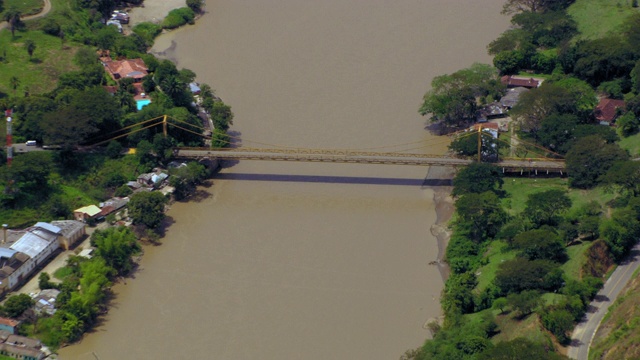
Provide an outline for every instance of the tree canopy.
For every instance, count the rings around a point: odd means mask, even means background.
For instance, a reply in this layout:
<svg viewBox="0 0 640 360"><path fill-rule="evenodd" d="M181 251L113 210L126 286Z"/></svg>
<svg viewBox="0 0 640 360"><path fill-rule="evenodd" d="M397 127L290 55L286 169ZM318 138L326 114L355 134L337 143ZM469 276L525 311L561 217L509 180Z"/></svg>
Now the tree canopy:
<svg viewBox="0 0 640 360"><path fill-rule="evenodd" d="M485 96L490 94L499 95L503 88L498 79L496 69L488 65L480 64L474 64L469 68L461 70L449 75L442 75L434 78L431 83L431 90L427 91L423 98L423 103L419 110L420 115L430 115L432 122L441 121L448 126L460 126L475 118L477 109L476 97Z"/></svg>
<svg viewBox="0 0 640 360"><path fill-rule="evenodd" d="M587 136L583 138L578 139L566 155L566 164L571 186L579 188L590 188L598 184L599 178L607 172L613 165L617 161L628 159L628 154L616 144L610 144L598 136Z"/></svg>
<svg viewBox="0 0 640 360"><path fill-rule="evenodd" d="M159 227L164 219L164 207L167 201L167 198L159 192L143 192L137 193L131 196L128 206L129 210L129 214L135 224L141 224L153 229Z"/></svg>
<svg viewBox="0 0 640 360"><path fill-rule="evenodd" d="M469 193L482 193L488 191L498 192L504 182L502 172L495 166L490 164L474 162L463 168L456 174L453 180L453 186L452 195L459 196Z"/></svg>

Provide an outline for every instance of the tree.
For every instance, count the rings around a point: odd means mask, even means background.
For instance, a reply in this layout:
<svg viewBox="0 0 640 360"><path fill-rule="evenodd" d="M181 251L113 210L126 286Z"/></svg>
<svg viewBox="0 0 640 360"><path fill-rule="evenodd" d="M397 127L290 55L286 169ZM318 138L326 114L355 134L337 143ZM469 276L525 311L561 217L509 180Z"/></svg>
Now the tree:
<svg viewBox="0 0 640 360"><path fill-rule="evenodd" d="M15 37L15 30L22 25L21 20L20 22L21 12L15 9L9 9L3 13L3 20L7 22L9 24L10 30L12 34L12 37Z"/></svg>
<svg viewBox="0 0 640 360"><path fill-rule="evenodd" d="M120 158L122 155L123 147L121 143L116 140L113 140L108 143L106 150L107 155L111 158L114 159Z"/></svg>
<svg viewBox="0 0 640 360"><path fill-rule="evenodd" d="M167 201L167 198L159 192L142 192L132 195L128 206L129 208L129 214L133 220L134 224L141 224L151 228L156 228L161 225L165 216L164 211L164 207Z"/></svg>
<svg viewBox="0 0 640 360"><path fill-rule="evenodd" d="M602 175L598 180L609 187L617 188L623 192L628 192L633 197L640 195L640 162L636 161L627 160L625 161L619 161L614 163L609 169L606 174Z"/></svg>
<svg viewBox="0 0 640 360"><path fill-rule="evenodd" d="M419 110L420 115L430 115L432 122L442 121L445 125L455 127L465 124L475 118L477 109L476 97L485 96L491 93L499 93L501 86L497 80L497 71L491 66L479 64L475 64L470 68L461 70L449 75L442 75L434 78L431 83L431 89L423 96L423 103Z"/></svg>
<svg viewBox="0 0 640 360"><path fill-rule="evenodd" d="M463 168L456 174L453 180L453 187L452 196L461 196L468 193L482 193L488 191L498 192L498 189L501 189L504 182L502 172L495 166L490 164L474 162Z"/></svg>
<svg viewBox="0 0 640 360"><path fill-rule="evenodd" d="M503 6L502 14L511 14L525 12L530 12L534 13L538 12L543 12L550 9L557 8L561 9L567 6L573 2L573 0L507 0Z"/></svg>
<svg viewBox="0 0 640 360"><path fill-rule="evenodd" d="M628 160L628 154L616 144L608 144L600 136L587 136L577 140L566 155L566 166L569 177L570 186L578 188L590 188L598 184L598 179L608 171L616 161L624 160Z"/></svg>
<svg viewBox="0 0 640 360"><path fill-rule="evenodd" d="M38 279L38 283L40 290L56 288L56 284L53 283L49 280L51 280L50 275L46 272L41 272Z"/></svg>
<svg viewBox="0 0 640 360"><path fill-rule="evenodd" d="M623 208L613 212L610 219L603 220L600 226L600 233L609 247L611 253L616 261L621 261L636 243L640 237L640 223L637 219L636 212L631 209Z"/></svg>
<svg viewBox="0 0 640 360"><path fill-rule="evenodd" d="M524 211L524 216L528 218L538 227L545 225L557 225L559 222L559 215L565 212L571 207L572 203L565 191L558 189L552 189L541 192L530 194L526 202L526 207Z"/></svg>
<svg viewBox="0 0 640 360"><path fill-rule="evenodd" d="M621 136L626 137L633 135L637 133L640 127L640 122L636 116L633 112L628 112L621 116L616 119L616 124Z"/></svg>
<svg viewBox="0 0 640 360"><path fill-rule="evenodd" d="M546 230L532 230L520 233L514 239L512 246L520 251L519 255L530 260L543 259L555 261L559 262L563 262L567 260L567 255L565 247L559 237L551 231L544 229Z"/></svg>
<svg viewBox="0 0 640 360"><path fill-rule="evenodd" d="M518 103L511 109L510 114L517 122L522 130L532 132L537 138L537 133L541 126L543 120L554 113L575 113L575 98L565 89L556 85L544 82L541 86L524 93L520 97Z"/></svg>
<svg viewBox="0 0 640 360"><path fill-rule="evenodd" d="M189 162L187 166L176 168L171 171L170 183L175 189L174 193L178 199L182 199L189 195L192 190L206 178L207 174L206 168L203 165L196 162Z"/></svg>
<svg viewBox="0 0 640 360"><path fill-rule="evenodd" d="M17 318L28 309L32 307L35 303L28 294L19 294L8 297L4 304L3 309L7 316L13 318Z"/></svg>
<svg viewBox="0 0 640 360"><path fill-rule="evenodd" d="M120 274L124 275L130 272L132 268L132 256L140 251L140 247L135 234L128 227L110 227L105 230L97 230L92 234L91 241L92 246L96 246L96 253L104 259L107 265L114 269Z"/></svg>
<svg viewBox="0 0 640 360"><path fill-rule="evenodd" d="M37 47L35 42L33 40L29 39L26 39L24 43L24 47L25 47L29 55L30 59L31 59L34 52L36 48Z"/></svg>
<svg viewBox="0 0 640 360"><path fill-rule="evenodd" d="M468 193L456 201L455 205L458 216L458 224L463 231L468 231L470 238L477 242L484 241L487 237L494 237L504 222L505 223L508 217L501 205L498 197L494 192L488 191L480 194L474 193Z"/></svg>
<svg viewBox="0 0 640 360"><path fill-rule="evenodd" d="M194 13L199 13L202 11L203 1L201 0L186 0L186 2L187 6L192 9Z"/></svg>
<svg viewBox="0 0 640 360"><path fill-rule="evenodd" d="M230 106L221 101L215 101L211 110L211 114L215 129L226 131L233 123L233 118L234 116Z"/></svg>
<svg viewBox="0 0 640 360"><path fill-rule="evenodd" d="M512 293L507 296L507 303L516 311L517 311L520 317L523 317L532 313L541 303L541 295L538 291L534 290L526 290L520 293Z"/></svg>
<svg viewBox="0 0 640 360"><path fill-rule="evenodd" d="M553 309L553 310L544 312L541 318L543 326L554 334L560 343L565 344L570 340L570 336L566 336L568 332L573 329L573 322L574 320L573 315L564 309Z"/></svg>
<svg viewBox="0 0 640 360"><path fill-rule="evenodd" d="M10 83L10 85L14 92L14 96L15 94L15 93L20 84L20 81L16 76L12 76L9 81Z"/></svg>
<svg viewBox="0 0 640 360"><path fill-rule="evenodd" d="M547 260L529 260L520 258L516 258L504 262L500 264L494 281L496 286L500 289L503 294L518 292L525 290L533 290L537 289L552 290L559 288L561 284L556 284L555 281L551 282L547 276L560 267L557 263Z"/></svg>
<svg viewBox="0 0 640 360"><path fill-rule="evenodd" d="M543 343L535 343L525 338L519 337L512 340L499 342L493 347L488 349L478 356L478 360L519 360L523 358L523 354L526 354L526 359L531 360L560 360L568 358L550 351Z"/></svg>
<svg viewBox="0 0 640 360"><path fill-rule="evenodd" d="M538 133L540 143L545 147L561 154L566 154L574 137L575 130L578 125L578 120L577 116L570 114L553 114L542 120L540 129Z"/></svg>
<svg viewBox="0 0 640 360"><path fill-rule="evenodd" d="M507 299L503 297L504 298L499 298L493 301L493 307L499 309L502 314L504 314L504 310L508 305L508 301Z"/></svg>
<svg viewBox="0 0 640 360"><path fill-rule="evenodd" d="M477 131L472 132L468 132L459 136L450 143L449 149L456 154L464 156L472 156L476 157L478 152L478 135L481 136L481 146L480 148L482 161L497 161L500 147L500 143L497 138L494 137L492 133L484 129L479 135Z"/></svg>
<svg viewBox="0 0 640 360"><path fill-rule="evenodd" d="M44 142L48 145L59 145L66 149L73 149L78 145L86 141L90 136L96 132L97 128L92 124L92 120L87 113L71 106L65 106L56 111L44 114L41 125L44 132L43 137Z"/></svg>
<svg viewBox="0 0 640 360"><path fill-rule="evenodd" d="M521 69L525 66L525 55L523 51L517 50L506 50L500 52L496 54L493 60L494 66L499 70L501 74L515 74Z"/></svg>

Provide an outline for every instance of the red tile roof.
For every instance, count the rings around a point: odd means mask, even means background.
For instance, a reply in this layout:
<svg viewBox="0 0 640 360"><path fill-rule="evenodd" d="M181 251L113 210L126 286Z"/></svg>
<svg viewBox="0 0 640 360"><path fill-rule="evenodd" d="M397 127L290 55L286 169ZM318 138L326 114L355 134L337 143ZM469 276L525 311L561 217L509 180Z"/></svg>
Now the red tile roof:
<svg viewBox="0 0 640 360"><path fill-rule="evenodd" d="M616 117L616 108L625 108L625 102L622 100L611 99L607 98L602 98L599 103L595 109L594 114L597 121L604 122L608 122L610 123L614 121Z"/></svg>
<svg viewBox="0 0 640 360"><path fill-rule="evenodd" d="M148 69L146 65L142 59L138 58L139 59L131 59L112 61L108 61L104 63L106 69L111 75L116 80L121 78L130 77L136 79L140 79L148 74Z"/></svg>
<svg viewBox="0 0 640 360"><path fill-rule="evenodd" d="M535 88L540 85L541 81L531 78L523 78L515 77L508 75L506 75L501 78L501 82L508 87L516 87Z"/></svg>
<svg viewBox="0 0 640 360"><path fill-rule="evenodd" d="M0 317L0 324L3 325L13 327L17 326L20 322L16 320L8 318Z"/></svg>

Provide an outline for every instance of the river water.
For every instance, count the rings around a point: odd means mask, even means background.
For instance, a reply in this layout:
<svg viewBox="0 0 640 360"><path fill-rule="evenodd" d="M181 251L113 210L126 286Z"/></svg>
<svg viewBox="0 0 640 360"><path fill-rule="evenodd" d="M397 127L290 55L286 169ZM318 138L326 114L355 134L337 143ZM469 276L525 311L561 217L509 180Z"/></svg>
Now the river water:
<svg viewBox="0 0 640 360"><path fill-rule="evenodd" d="M173 222L161 246L146 248L140 271L131 279L114 287L118 295L103 324L77 344L60 350L61 359L397 359L405 350L420 346L429 335L423 323L440 314L439 297L443 283L437 268L428 264L437 258L438 244L429 231L436 218L432 189L421 186L428 168L405 166L242 161L222 171L196 201L174 204L168 214ZM209 83L236 113L233 130L245 146L259 147L269 145L322 148L354 148L378 151L444 152L447 140L431 136L417 110L432 78L480 62L490 62L484 46L508 26L508 19L499 14L503 0L378 0L358 1L332 0L207 0L207 14L196 24L160 37L153 50L196 72L200 83Z"/></svg>

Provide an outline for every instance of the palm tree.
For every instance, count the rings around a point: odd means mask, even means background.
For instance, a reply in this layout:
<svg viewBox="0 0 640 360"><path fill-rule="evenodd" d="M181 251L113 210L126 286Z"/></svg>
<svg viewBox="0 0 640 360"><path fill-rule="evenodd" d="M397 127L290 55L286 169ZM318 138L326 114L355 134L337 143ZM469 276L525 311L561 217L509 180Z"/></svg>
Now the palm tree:
<svg viewBox="0 0 640 360"><path fill-rule="evenodd" d="M20 84L20 80L15 76L12 76L9 81L10 81L10 85L12 88L14 92L14 96L15 94L15 93Z"/></svg>
<svg viewBox="0 0 640 360"><path fill-rule="evenodd" d="M9 23L11 32L13 37L15 36L15 32L16 28L20 25L20 18L21 14L18 10L12 9L8 9L3 15L3 20L7 21Z"/></svg>

